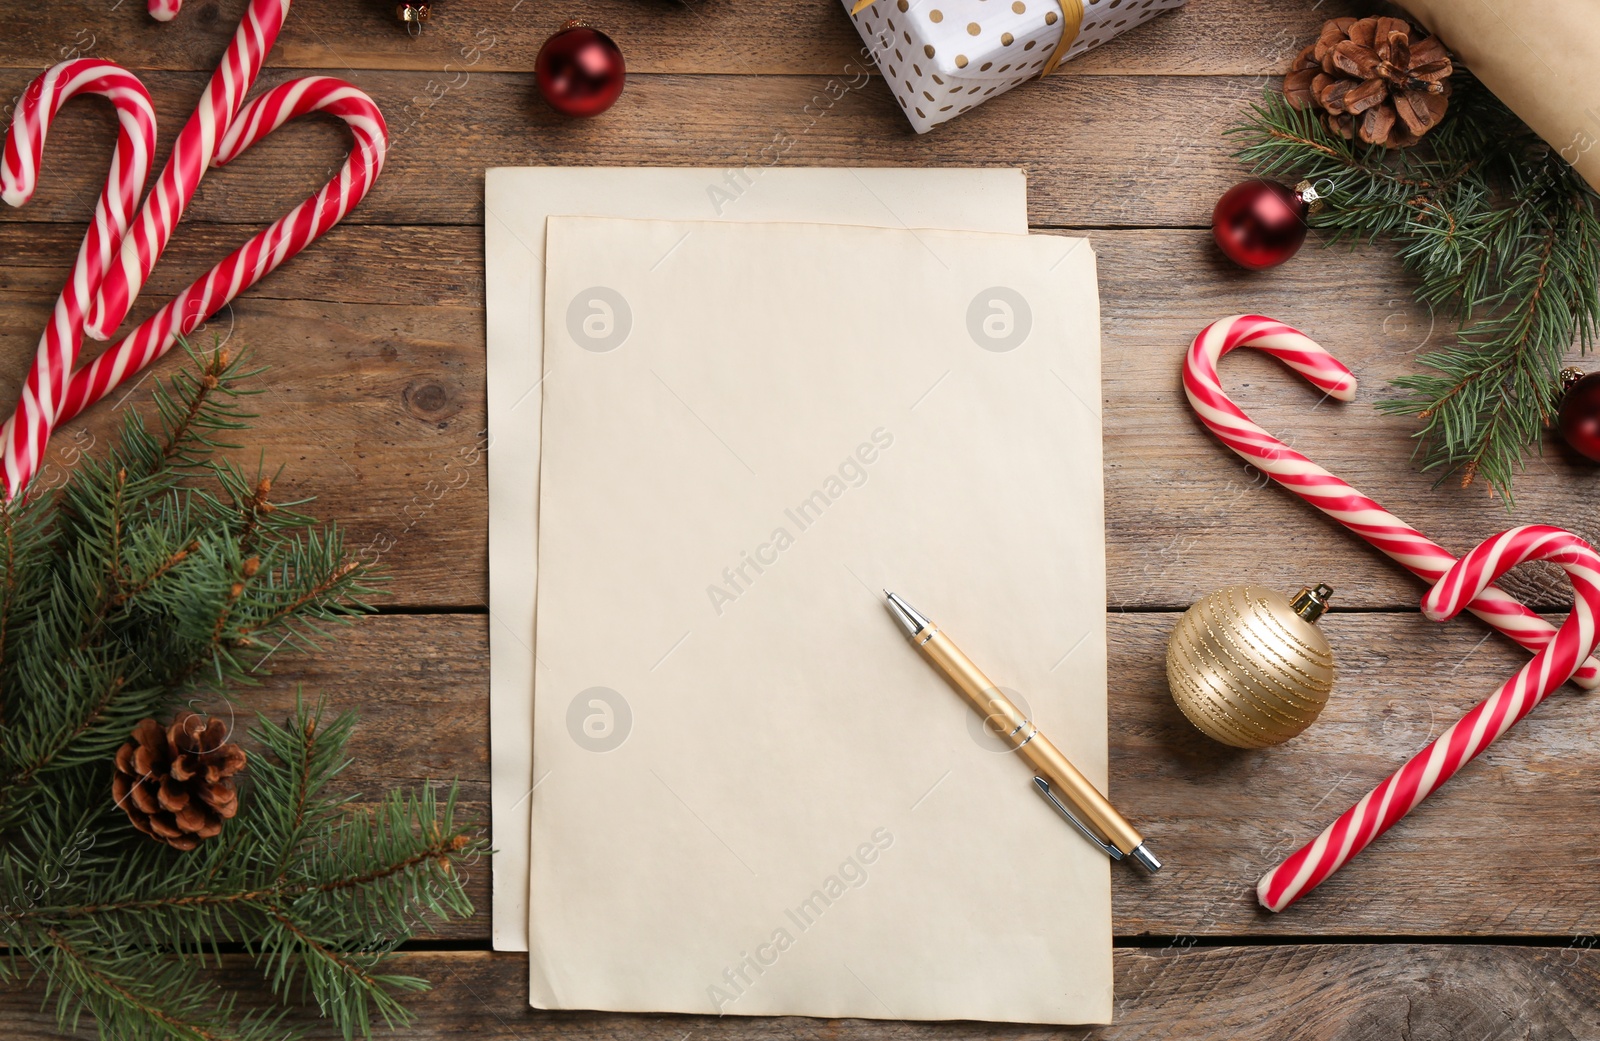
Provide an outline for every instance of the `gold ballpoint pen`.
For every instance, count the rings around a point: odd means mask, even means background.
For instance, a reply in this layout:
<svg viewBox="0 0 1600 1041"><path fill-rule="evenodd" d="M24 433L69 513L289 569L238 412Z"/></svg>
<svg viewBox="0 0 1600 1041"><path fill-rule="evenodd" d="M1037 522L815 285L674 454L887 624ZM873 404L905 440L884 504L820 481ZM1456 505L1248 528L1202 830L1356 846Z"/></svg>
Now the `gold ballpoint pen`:
<svg viewBox="0 0 1600 1041"><path fill-rule="evenodd" d="M1091 841L1116 861L1128 856L1150 872L1159 870L1161 863L1148 849L1139 833L1004 694L942 631L897 595L885 590L888 608L903 627L912 643L939 669L975 711L993 723L995 729L1036 772L1034 783L1038 791Z"/></svg>

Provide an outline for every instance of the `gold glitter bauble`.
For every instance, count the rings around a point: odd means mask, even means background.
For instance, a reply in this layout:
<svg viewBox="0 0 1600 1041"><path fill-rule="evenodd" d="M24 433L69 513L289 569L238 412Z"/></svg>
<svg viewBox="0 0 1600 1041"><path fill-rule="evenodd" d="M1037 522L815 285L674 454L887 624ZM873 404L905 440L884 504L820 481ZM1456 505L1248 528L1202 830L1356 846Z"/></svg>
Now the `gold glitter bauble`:
<svg viewBox="0 0 1600 1041"><path fill-rule="evenodd" d="M1280 743L1300 733L1316 719L1328 699L1335 673L1331 647L1314 622L1324 611L1332 590L1324 585L1302 590L1292 601L1270 589L1253 585L1235 585L1216 591L1196 602L1181 618L1168 644L1167 671L1170 690L1176 704L1196 727L1219 742L1239 748L1259 748Z"/></svg>

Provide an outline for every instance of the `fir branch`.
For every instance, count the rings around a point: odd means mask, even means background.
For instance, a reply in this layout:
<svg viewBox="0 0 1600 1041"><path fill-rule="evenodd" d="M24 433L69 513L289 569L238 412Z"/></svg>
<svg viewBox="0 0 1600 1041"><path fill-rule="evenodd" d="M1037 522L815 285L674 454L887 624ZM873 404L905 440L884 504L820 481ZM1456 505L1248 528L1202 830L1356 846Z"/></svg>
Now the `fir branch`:
<svg viewBox="0 0 1600 1041"><path fill-rule="evenodd" d="M1450 113L1421 147L1396 153L1346 140L1328 131L1317 113L1293 109L1277 90L1270 90L1241 125L1228 130L1244 142L1236 157L1259 174L1312 181L1332 205L1311 217L1311 225L1330 231L1330 240L1389 238L1405 270L1416 279L1418 302L1452 317L1459 323L1454 345L1421 357L1425 371L1393 381L1404 394L1379 403L1380 410L1420 418L1417 454L1423 469L1470 483L1479 478L1510 507L1513 477L1556 408L1560 362L1575 345L1587 352L1600 319L1600 197L1501 103L1464 71L1457 71Z"/></svg>
<svg viewBox="0 0 1600 1041"><path fill-rule="evenodd" d="M268 615L257 622L239 627L236 632L237 638L244 638L276 625L297 614L312 604L325 602L339 595L340 585L363 566L357 561L346 561L335 568L324 577L286 602L275 607Z"/></svg>
<svg viewBox="0 0 1600 1041"><path fill-rule="evenodd" d="M199 542L191 541L175 550L146 574L121 590L113 600L112 606L121 607L129 600L148 590L168 572L178 565L199 548Z"/></svg>
<svg viewBox="0 0 1600 1041"><path fill-rule="evenodd" d="M19 964L32 967L66 1032L87 1012L105 1038L265 1041L285 1036L281 1014L304 996L348 1039L408 1021L398 996L426 984L382 971L390 952L418 929L472 912L459 868L483 852L483 842L455 819L456 791L386 792L370 808L334 791L356 723L351 713L324 720L325 703L298 703L286 725L259 720L236 815L217 838L183 854L138 834L107 791L111 757L139 718L167 715L193 697L197 682L224 699L254 681L266 658L247 666L237 654L262 642L311 649L337 625L366 611L376 575L346 556L342 534L298 512L299 503L270 503L270 480L249 480L215 455L227 433L243 426L240 360L213 353L193 372L156 385L154 422L132 410L105 458L82 457L65 488L0 506L0 767L0 948L0 982L15 982ZM281 1002L267 1014L243 1013L206 972L229 941L245 947Z"/></svg>
<svg viewBox="0 0 1600 1041"><path fill-rule="evenodd" d="M3 579L0 583L0 735L4 735L18 699L12 696L13 676L17 669L15 649L19 639L16 631L20 622L36 614L42 601L49 595L50 583L41 580L40 572L49 565L53 552L48 540L44 522L46 511L39 500L26 498L0 503L0 535L5 543ZM7 772L6 742L0 738L0 777Z"/></svg>
<svg viewBox="0 0 1600 1041"><path fill-rule="evenodd" d="M0 910L0 919L15 922L49 921L60 922L77 918L93 918L114 914L137 914L250 904L276 904L308 894L324 894L358 889L389 881L423 867L450 861L474 842L467 832L458 832L447 836L435 836L417 851L394 862L353 875L332 878L326 881L289 883L279 880L267 888L238 891L202 891L162 897L80 905L32 907L13 910Z"/></svg>
<svg viewBox="0 0 1600 1041"><path fill-rule="evenodd" d="M0 788L0 806L4 806L6 800L14 794L14 789L25 788L32 784L39 774L49 769L52 764L95 726L104 716L126 683L122 676L113 676L101 683L101 695L89 705L77 723L67 732L59 735L37 755L8 778L4 788Z"/></svg>
<svg viewBox="0 0 1600 1041"><path fill-rule="evenodd" d="M318 786L315 766L318 759L317 728L318 718L310 718L302 724L300 745L279 752L280 758L287 754L286 765L290 766L286 774L290 781L291 789L289 800L288 825L274 873L275 879L281 881L288 869L292 852L303 840L303 829L306 823L308 805ZM303 709L303 704L297 696L297 708Z"/></svg>
<svg viewBox="0 0 1600 1041"><path fill-rule="evenodd" d="M221 1036L190 1021L167 1012L143 996L137 994L124 981L113 977L87 958L57 930L49 929L45 934L50 944L73 964L88 985L84 989L92 992L97 990L136 1015L151 1020L174 1036L194 1038L198 1041L219 1041ZM115 1018L102 1013L102 1018Z"/></svg>
<svg viewBox="0 0 1600 1041"><path fill-rule="evenodd" d="M109 967L103 958L93 957L52 928L44 933L50 945L62 956L55 967L79 985L73 989L102 1024L121 1024L118 1033L127 1037L160 1037L186 1041L237 1041L245 1035L231 1029L226 1018L196 1015L193 1008L174 1010L160 999L164 991L169 1001L175 991L191 1000L184 1003L193 1005L192 986L178 989L170 973L163 975L158 988ZM58 1003L58 1022L75 1033L80 1009L70 1009L66 1001L68 988L63 986L62 1001Z"/></svg>
<svg viewBox="0 0 1600 1041"><path fill-rule="evenodd" d="M6 646L12 603L16 594L16 536L13 512L8 503L0 503L0 536L4 541L4 575L0 582L0 676L4 673ZM0 683L0 729L4 729L7 703L4 686Z"/></svg>
<svg viewBox="0 0 1600 1041"><path fill-rule="evenodd" d="M205 366L193 392L187 395L181 418L171 424L166 436L166 442L161 453L161 460L168 461L178 456L188 442L209 396L219 385L218 374L226 370L227 355L219 350Z"/></svg>

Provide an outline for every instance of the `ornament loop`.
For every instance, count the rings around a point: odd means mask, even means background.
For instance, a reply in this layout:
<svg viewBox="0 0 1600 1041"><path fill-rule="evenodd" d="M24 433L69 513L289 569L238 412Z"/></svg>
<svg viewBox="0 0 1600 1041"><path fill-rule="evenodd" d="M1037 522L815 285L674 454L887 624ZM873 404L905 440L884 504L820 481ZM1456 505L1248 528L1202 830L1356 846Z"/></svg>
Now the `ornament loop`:
<svg viewBox="0 0 1600 1041"><path fill-rule="evenodd" d="M1313 587L1302 588L1291 601L1291 607L1300 617L1309 622L1315 623L1326 611L1334 590L1323 582Z"/></svg>
<svg viewBox="0 0 1600 1041"><path fill-rule="evenodd" d="M1316 214L1324 208L1326 196L1317 189L1314 183L1309 180L1303 180L1296 185L1295 190L1303 202L1307 204L1307 214Z"/></svg>

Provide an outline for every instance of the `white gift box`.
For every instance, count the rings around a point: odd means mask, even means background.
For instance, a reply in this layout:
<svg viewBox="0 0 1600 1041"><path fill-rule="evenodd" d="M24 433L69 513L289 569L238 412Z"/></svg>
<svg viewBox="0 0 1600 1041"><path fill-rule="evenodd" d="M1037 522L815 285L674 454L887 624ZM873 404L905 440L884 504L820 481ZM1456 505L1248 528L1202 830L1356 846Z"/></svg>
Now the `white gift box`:
<svg viewBox="0 0 1600 1041"><path fill-rule="evenodd" d="M921 133L1067 61L1139 25L1163 11L1182 6L1187 0L867 0L842 0L858 32L917 133Z"/></svg>

